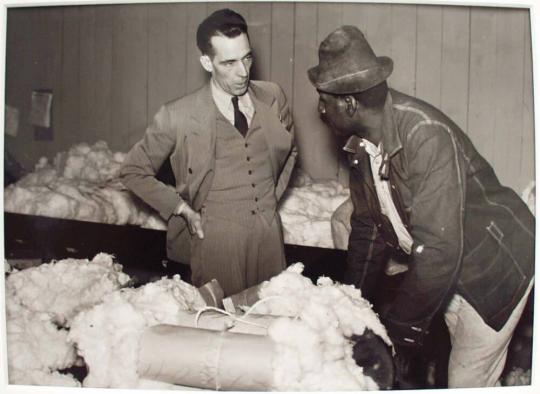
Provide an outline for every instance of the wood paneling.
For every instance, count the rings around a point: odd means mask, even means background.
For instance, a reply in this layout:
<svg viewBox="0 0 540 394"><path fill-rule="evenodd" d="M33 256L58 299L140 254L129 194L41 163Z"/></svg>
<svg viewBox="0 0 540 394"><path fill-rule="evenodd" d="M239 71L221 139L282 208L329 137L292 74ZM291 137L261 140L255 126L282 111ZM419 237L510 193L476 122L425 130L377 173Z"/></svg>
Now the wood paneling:
<svg viewBox="0 0 540 394"><path fill-rule="evenodd" d="M531 33L530 16L528 12L524 14L524 65L523 96L523 106L522 111L523 119L522 140L520 157L521 161L519 184L513 186L518 190L523 190L535 176L535 153L534 149L535 143L534 133L532 132L534 129L533 104L533 74L532 63L531 40Z"/></svg>
<svg viewBox="0 0 540 394"><path fill-rule="evenodd" d="M185 68L187 45L185 30L187 22L186 4L160 4L156 6L148 8L148 116L152 118L162 104L183 95L186 90L186 75Z"/></svg>
<svg viewBox="0 0 540 394"><path fill-rule="evenodd" d="M317 33L317 7L304 3L296 3L295 8L295 22L294 43L295 47L294 64L294 79L293 83L294 95L294 119L297 131L296 140L299 146L300 164L309 174L323 178L332 178L336 176L337 170L337 163L326 155L320 153L328 150L324 143L327 139L327 131L322 124L317 111L318 98L307 76L307 70L317 63L317 50L318 46Z"/></svg>
<svg viewBox="0 0 540 394"><path fill-rule="evenodd" d="M388 82L396 89L410 95L414 95L415 91L416 43L416 7L405 5L392 5L391 10L391 24L392 28L391 32L393 38L391 42L391 51L388 55L394 60L394 70Z"/></svg>
<svg viewBox="0 0 540 394"><path fill-rule="evenodd" d="M128 6L114 6L112 11L114 15L113 36L113 54L112 105L114 110L112 114L112 129L110 135L110 148L116 150L125 150L126 144L130 147L141 138L147 123L147 113L148 103L147 98L148 56L147 5L130 5Z"/></svg>
<svg viewBox="0 0 540 394"><path fill-rule="evenodd" d="M251 72L252 79L267 80L270 78L271 70L272 46L272 7L271 3L262 3L260 4L250 4L248 8L247 20L249 27L249 33L255 60Z"/></svg>
<svg viewBox="0 0 540 394"><path fill-rule="evenodd" d="M416 48L416 96L421 99L426 100L436 107L440 106L441 98L442 38L442 7L438 6L419 6L417 7Z"/></svg>
<svg viewBox="0 0 540 394"><path fill-rule="evenodd" d="M98 6L95 13L96 18L95 39L95 55L93 63L95 70L95 113L99 114L95 120L97 138L105 141L109 141L109 136L112 131L111 123L113 110L112 105L112 75L113 27L114 19L109 7L103 6Z"/></svg>
<svg viewBox="0 0 540 394"><path fill-rule="evenodd" d="M192 92L201 86L207 79L206 73L202 68L199 60L201 55L196 43L196 32L199 24L207 15L207 3L187 3L187 12L188 16L186 33L187 41L186 67L187 83L187 88L186 92Z"/></svg>
<svg viewBox="0 0 540 394"><path fill-rule="evenodd" d="M293 106L293 87L294 41L290 38L294 36L295 23L294 14L294 4L290 3L272 3L271 53L270 66L270 80L279 84L283 89L292 109Z"/></svg>
<svg viewBox="0 0 540 394"><path fill-rule="evenodd" d="M442 30L442 53L441 76L441 109L460 126L463 130L467 130L468 91L469 49L469 45L470 9L463 7L443 7Z"/></svg>
<svg viewBox="0 0 540 394"><path fill-rule="evenodd" d="M523 12L518 10L503 11L497 10L497 27L496 31L497 47L495 95L495 110L494 149L493 166L502 184L513 184L519 179L521 147L521 142L523 119L524 43L523 39L524 25Z"/></svg>
<svg viewBox="0 0 540 394"><path fill-rule="evenodd" d="M489 161L493 160L493 151L494 141L492 134L495 127L495 113L493 88L496 84L496 62L497 50L496 27L496 11L492 9L483 10L479 9L471 9L471 51L469 79L470 85L468 124L468 134L480 153Z"/></svg>
<svg viewBox="0 0 540 394"><path fill-rule="evenodd" d="M195 39L197 27L201 20L215 10L228 7L242 14L247 20L256 59L252 73L255 78L274 80L283 87L293 110L300 153L300 164L314 179L335 178L347 184L347 167L342 161L344 157L332 133L320 119L317 112L317 94L307 77L307 70L318 63L318 46L328 33L345 24L357 25L365 34L376 54L391 56L395 66L389 82L392 87L425 100L442 109L466 131L479 151L494 167L502 182L520 191L534 175L532 64L528 10L481 7L456 7L405 4L276 2L272 3L226 2L200 3L136 4L10 9L8 13L6 102L21 110L19 134L16 138L6 137L6 148L30 170L41 155L52 156L78 142L105 139L113 150L127 151L141 136L151 118L162 103L196 89L209 79L199 62L200 55ZM33 128L28 124L31 90L51 87L54 92L53 116L54 141L35 141Z"/></svg>

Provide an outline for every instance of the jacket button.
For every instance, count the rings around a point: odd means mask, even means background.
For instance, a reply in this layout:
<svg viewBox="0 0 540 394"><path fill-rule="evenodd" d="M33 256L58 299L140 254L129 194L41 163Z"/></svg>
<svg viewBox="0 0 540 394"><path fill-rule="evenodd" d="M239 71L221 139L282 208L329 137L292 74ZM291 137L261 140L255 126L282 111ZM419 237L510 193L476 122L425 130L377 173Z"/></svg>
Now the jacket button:
<svg viewBox="0 0 540 394"><path fill-rule="evenodd" d="M189 175L190 174L194 173L193 172L192 168L188 168Z"/></svg>
<svg viewBox="0 0 540 394"><path fill-rule="evenodd" d="M252 174L252 170L248 170L248 174L251 175Z"/></svg>
<svg viewBox="0 0 540 394"><path fill-rule="evenodd" d="M255 215L257 213L255 212L257 211L253 210L251 211L252 215Z"/></svg>
<svg viewBox="0 0 540 394"><path fill-rule="evenodd" d="M248 156L246 160L249 162L250 161L250 157Z"/></svg>

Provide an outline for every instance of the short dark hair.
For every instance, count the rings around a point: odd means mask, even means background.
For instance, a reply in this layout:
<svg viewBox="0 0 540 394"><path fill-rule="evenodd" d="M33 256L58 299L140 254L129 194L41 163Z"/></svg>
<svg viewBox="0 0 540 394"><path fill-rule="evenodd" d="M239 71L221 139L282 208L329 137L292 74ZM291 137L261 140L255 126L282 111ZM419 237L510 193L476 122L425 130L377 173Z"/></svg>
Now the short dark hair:
<svg viewBox="0 0 540 394"><path fill-rule="evenodd" d="M203 55L213 55L213 50L211 42L211 38L214 36L220 35L232 38L236 37L243 33L248 34L248 29L245 19L239 14L229 9L222 9L214 12L201 22L198 27L196 36L197 42L197 46Z"/></svg>
<svg viewBox="0 0 540 394"><path fill-rule="evenodd" d="M366 108L379 109L384 106L388 90L388 86L386 81L384 81L362 92L353 94L351 95Z"/></svg>

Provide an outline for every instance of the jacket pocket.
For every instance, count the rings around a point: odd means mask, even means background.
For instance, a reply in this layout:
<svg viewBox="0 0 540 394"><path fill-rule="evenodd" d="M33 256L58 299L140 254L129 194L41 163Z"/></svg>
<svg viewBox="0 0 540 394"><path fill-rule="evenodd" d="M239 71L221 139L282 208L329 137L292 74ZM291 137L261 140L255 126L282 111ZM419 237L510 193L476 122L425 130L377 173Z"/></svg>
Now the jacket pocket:
<svg viewBox="0 0 540 394"><path fill-rule="evenodd" d="M487 227L485 235L481 242L464 257L460 279L461 289L468 301L472 304L482 317L488 320L495 316L514 302L517 293L528 280L520 264L509 247L510 241L493 220Z"/></svg>

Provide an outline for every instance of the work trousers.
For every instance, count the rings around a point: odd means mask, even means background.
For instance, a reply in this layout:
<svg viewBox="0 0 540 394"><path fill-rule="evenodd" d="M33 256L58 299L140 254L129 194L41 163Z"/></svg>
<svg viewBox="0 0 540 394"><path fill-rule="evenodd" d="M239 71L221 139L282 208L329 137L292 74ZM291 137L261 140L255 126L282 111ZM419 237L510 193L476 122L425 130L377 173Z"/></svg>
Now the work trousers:
<svg viewBox="0 0 540 394"><path fill-rule="evenodd" d="M199 239L196 235L192 236L191 247L191 257L192 283L196 286L200 286L213 279L217 280L223 289L226 296L232 295L267 280L283 271L286 265L280 217L276 212L269 224L261 214L252 215L244 222L210 215L203 210L202 215L202 223L204 235L204 239Z"/></svg>
<svg viewBox="0 0 540 394"><path fill-rule="evenodd" d="M492 387L496 385L504 368L509 346L513 333L525 307L533 282L532 280L525 294L512 313L509 319L500 331L496 331L485 323L473 307L461 296L457 294L453 296L445 312L445 320L448 327L452 346L448 369L448 388Z"/></svg>

